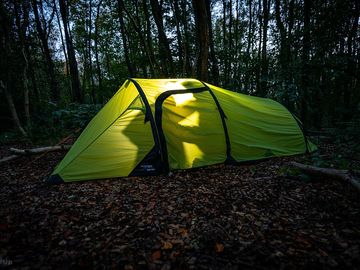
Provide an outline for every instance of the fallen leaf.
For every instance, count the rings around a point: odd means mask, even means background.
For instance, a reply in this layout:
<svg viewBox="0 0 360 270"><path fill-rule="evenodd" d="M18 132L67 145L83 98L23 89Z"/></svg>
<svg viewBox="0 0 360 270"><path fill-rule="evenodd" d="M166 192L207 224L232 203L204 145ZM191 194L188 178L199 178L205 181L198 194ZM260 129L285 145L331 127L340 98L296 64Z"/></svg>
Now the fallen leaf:
<svg viewBox="0 0 360 270"><path fill-rule="evenodd" d="M153 261L158 260L161 258L161 252L162 251L158 250L154 252L153 252L151 257Z"/></svg>
<svg viewBox="0 0 360 270"><path fill-rule="evenodd" d="M171 249L173 248L173 244L170 242L166 242L168 241L164 242L163 241L163 245L162 248L166 250Z"/></svg>
<svg viewBox="0 0 360 270"><path fill-rule="evenodd" d="M219 253L223 252L224 248L224 245L220 243L216 243L215 246L215 252Z"/></svg>

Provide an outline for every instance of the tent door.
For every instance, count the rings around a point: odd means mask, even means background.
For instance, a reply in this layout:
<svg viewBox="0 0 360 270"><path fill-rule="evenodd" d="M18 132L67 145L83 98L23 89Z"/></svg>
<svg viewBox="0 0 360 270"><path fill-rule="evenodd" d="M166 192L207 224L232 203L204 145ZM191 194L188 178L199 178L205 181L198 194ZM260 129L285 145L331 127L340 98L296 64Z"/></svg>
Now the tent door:
<svg viewBox="0 0 360 270"><path fill-rule="evenodd" d="M169 95L162 100L161 104L157 104L156 111L156 117L163 153L163 159L165 163L168 163L169 169L183 169L197 167L224 162L226 159L226 143L223 126L220 114L212 96L206 88L198 91L185 91L178 93Z"/></svg>

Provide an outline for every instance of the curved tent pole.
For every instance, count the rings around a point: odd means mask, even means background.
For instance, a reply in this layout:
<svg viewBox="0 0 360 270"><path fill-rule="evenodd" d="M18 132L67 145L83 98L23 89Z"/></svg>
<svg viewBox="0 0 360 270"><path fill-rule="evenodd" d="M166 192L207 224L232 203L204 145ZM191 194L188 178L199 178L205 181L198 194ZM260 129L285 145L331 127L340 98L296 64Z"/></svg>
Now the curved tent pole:
<svg viewBox="0 0 360 270"><path fill-rule="evenodd" d="M154 141L157 152L161 155L162 159L162 162L164 162L164 157L162 156L162 152L161 145L159 140L159 136L157 130L156 124L152 113L150 105L143 90L139 84L136 80L132 78L128 78L128 80L132 82L135 86L141 98L145 105L146 112L145 113L145 123L150 120L150 123L152 131Z"/></svg>

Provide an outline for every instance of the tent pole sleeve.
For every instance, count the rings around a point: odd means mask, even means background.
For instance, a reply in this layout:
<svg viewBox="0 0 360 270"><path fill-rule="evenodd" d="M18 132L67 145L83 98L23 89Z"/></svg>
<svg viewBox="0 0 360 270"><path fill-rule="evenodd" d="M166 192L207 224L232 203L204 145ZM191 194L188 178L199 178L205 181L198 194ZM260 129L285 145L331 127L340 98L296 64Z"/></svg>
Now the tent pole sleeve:
<svg viewBox="0 0 360 270"><path fill-rule="evenodd" d="M300 121L296 115L289 110L290 113L297 123L303 135L306 149L306 154L309 154L310 153L308 140L305 132L304 127L301 121Z"/></svg>
<svg viewBox="0 0 360 270"><path fill-rule="evenodd" d="M128 80L132 82L135 86L141 98L145 105L146 111L145 118L145 122L148 121L150 121L150 123L154 140L155 146L161 154L162 150L161 152L161 146L159 140L159 138L155 121L153 115L151 111L151 108L145 94L143 90L136 80L129 78Z"/></svg>
<svg viewBox="0 0 360 270"><path fill-rule="evenodd" d="M220 114L224 131L225 138L226 142L226 153L227 157L226 162L232 164L236 162L232 156L231 155L231 145L228 131L226 123L226 118L227 118L217 98L213 92L205 83L201 81L201 82L210 93L215 103Z"/></svg>

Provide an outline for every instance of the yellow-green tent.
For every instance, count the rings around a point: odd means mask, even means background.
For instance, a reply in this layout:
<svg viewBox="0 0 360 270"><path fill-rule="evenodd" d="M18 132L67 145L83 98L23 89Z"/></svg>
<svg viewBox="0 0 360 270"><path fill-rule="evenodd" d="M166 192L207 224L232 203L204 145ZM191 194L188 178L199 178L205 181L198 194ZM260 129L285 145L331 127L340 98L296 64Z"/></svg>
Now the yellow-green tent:
<svg viewBox="0 0 360 270"><path fill-rule="evenodd" d="M282 105L270 99L254 97L229 91L194 79L128 79L112 98L91 121L49 178L49 182L56 183L129 176L158 174L174 169L185 169L226 162L238 162L305 153L316 150L316 146L307 140L302 131L300 122Z"/></svg>

